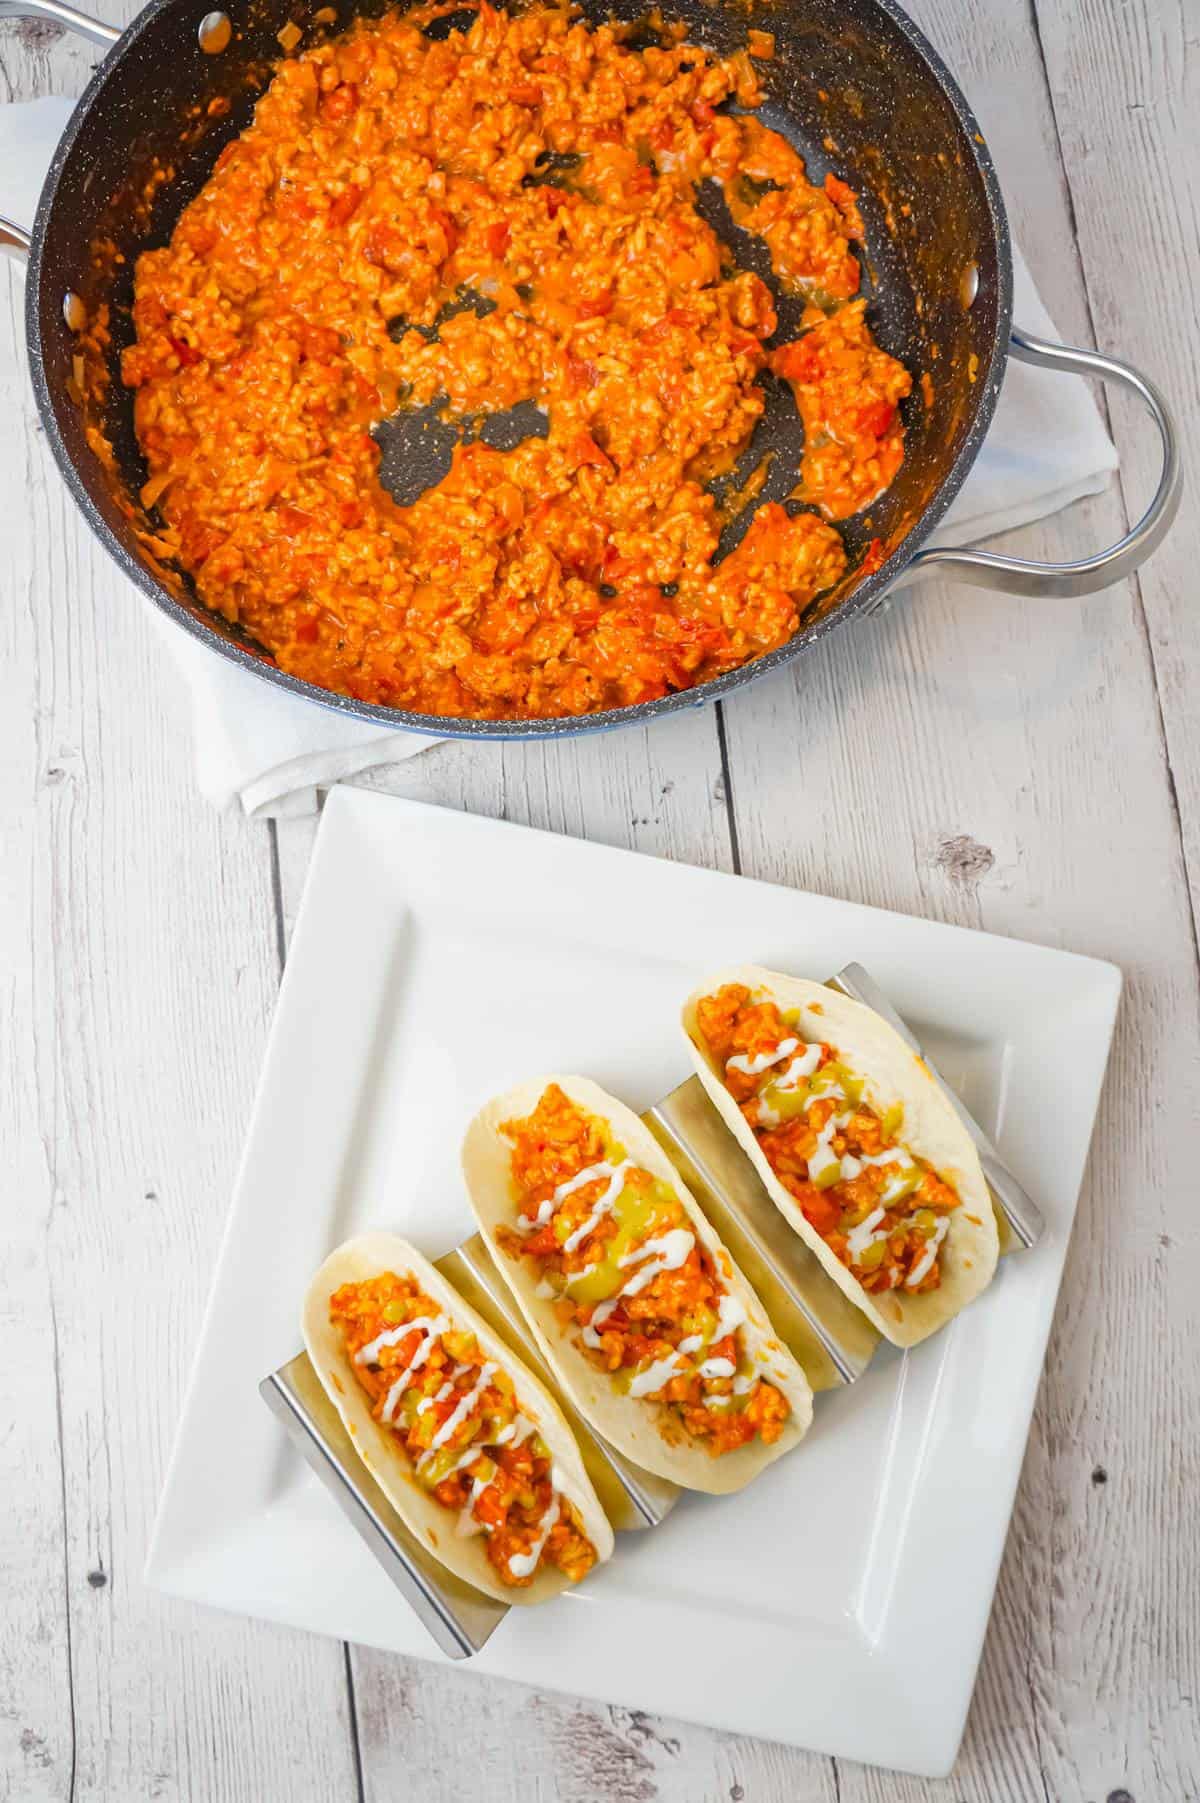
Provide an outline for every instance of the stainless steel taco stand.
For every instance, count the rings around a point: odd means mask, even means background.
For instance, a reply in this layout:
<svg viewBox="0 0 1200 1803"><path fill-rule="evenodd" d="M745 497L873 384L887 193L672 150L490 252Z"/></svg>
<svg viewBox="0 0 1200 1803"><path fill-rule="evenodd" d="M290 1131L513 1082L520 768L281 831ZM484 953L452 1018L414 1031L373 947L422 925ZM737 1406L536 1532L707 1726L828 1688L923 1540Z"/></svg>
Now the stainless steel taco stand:
<svg viewBox="0 0 1200 1803"><path fill-rule="evenodd" d="M770 1319L818 1392L852 1383L867 1369L881 1336L831 1279L772 1203L747 1156L731 1135L694 1075L642 1115L762 1300ZM453 1659L467 1658L484 1646L509 1607L483 1595L442 1567L408 1530L362 1463L303 1351L259 1384L263 1398L443 1652ZM578 1441L586 1469L615 1530L636 1531L658 1526L681 1495L677 1486L639 1468L597 1436L559 1390L480 1235L476 1234L435 1262L440 1272L553 1391ZM827 985L870 1007L890 1022L929 1069L976 1142L996 1211L1002 1255L1034 1246L1043 1231L1043 1215L959 1098L928 1061L914 1035L863 966L849 963Z"/></svg>

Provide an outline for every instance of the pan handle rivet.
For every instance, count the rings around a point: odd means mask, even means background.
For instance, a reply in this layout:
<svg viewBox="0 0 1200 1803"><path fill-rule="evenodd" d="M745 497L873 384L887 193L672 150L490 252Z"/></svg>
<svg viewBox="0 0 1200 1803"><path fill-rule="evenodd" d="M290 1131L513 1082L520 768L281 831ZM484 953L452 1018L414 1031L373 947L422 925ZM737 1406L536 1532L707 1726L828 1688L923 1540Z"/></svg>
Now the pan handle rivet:
<svg viewBox="0 0 1200 1803"><path fill-rule="evenodd" d="M79 333L87 324L87 308L81 297L73 291L68 290L64 295L62 305L63 318L69 330Z"/></svg>
<svg viewBox="0 0 1200 1803"><path fill-rule="evenodd" d="M964 266L960 279L959 290L961 304L965 310L970 310L978 294L980 282L978 266L973 261Z"/></svg>
<svg viewBox="0 0 1200 1803"><path fill-rule="evenodd" d="M232 36L232 26L228 15L221 11L214 11L205 15L201 21L198 30L198 40L200 48L205 54L214 55L219 54L227 48Z"/></svg>

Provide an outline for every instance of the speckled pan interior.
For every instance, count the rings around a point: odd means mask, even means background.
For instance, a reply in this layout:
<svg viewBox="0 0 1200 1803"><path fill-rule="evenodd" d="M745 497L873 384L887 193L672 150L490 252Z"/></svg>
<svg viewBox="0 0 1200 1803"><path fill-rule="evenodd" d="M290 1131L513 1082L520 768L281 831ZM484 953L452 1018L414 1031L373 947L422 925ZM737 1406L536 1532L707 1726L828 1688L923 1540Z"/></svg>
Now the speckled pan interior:
<svg viewBox="0 0 1200 1803"><path fill-rule="evenodd" d="M922 35L891 0L755 0L754 6L661 0L662 17L685 20L692 39L720 52L743 45L748 26L775 34L776 55L760 66L767 97L761 116L798 146L817 182L832 168L859 192L869 236L864 281L875 336L914 374L914 393L904 405L908 441L903 469L887 494L844 528L853 566L874 537L891 549L883 568L860 580L852 574L832 603L819 604L786 647L698 689L580 720L452 721L353 701L299 682L198 604L184 575L151 567L139 542L137 493L147 474L133 432L131 395L120 386L116 359L133 334L129 308L138 249L167 240L180 211L203 185L223 144L243 129L281 51L275 34L290 19L305 27L304 44L384 6L340 0L337 24L308 25L321 0L231 0L234 39L219 57L204 55L196 33L207 6L188 0L152 0L99 67L54 158L36 219L27 298L28 349L42 420L67 483L101 542L153 601L214 651L317 703L385 725L465 738L541 737L601 729L706 702L797 656L827 631L873 606L906 566L963 482L990 421L1005 364L1011 313L1011 258L1003 207L987 148L954 82ZM112 341L104 427L115 454L114 470L88 446L82 412L68 391L76 343L61 308L68 289L111 309ZM437 423L408 417L381 426L384 479L400 499L410 499L445 469L452 435ZM776 449L765 498L783 498L792 484L802 438L791 399L767 377L767 407L744 467ZM701 205L744 263L771 281L763 247L731 227L718 191L705 186ZM642 20L645 0L584 1L587 15ZM518 412L489 423L485 436L499 444L513 443L532 423ZM794 331L797 303L781 296L780 333ZM230 110L212 117L209 103L227 99ZM931 403L920 392L928 374Z"/></svg>

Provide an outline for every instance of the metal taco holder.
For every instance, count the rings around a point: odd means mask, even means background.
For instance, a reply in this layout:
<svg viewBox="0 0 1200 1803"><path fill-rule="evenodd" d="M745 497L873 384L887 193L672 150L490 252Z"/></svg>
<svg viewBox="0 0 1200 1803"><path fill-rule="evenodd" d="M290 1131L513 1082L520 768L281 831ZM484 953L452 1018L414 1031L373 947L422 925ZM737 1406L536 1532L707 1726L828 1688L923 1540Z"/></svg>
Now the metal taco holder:
<svg viewBox="0 0 1200 1803"><path fill-rule="evenodd" d="M697 1076L690 1077L642 1115L761 1299L772 1322L818 1392L854 1382L868 1366L881 1336L829 1276L772 1203L749 1159L725 1126ZM452 1659L468 1658L484 1645L510 1607L478 1592L440 1565L403 1523L361 1461L303 1351L260 1383L262 1397L441 1648ZM577 1439L589 1477L615 1530L635 1531L659 1525L678 1500L680 1488L639 1468L597 1436L560 1391L480 1234L476 1234L435 1262L440 1272L551 1389ZM851 963L828 980L828 986L870 1007L886 1019L924 1062L976 1143L996 1212L1003 1254L1035 1245L1044 1227L1042 1214L958 1097L930 1064L912 1032L862 965Z"/></svg>

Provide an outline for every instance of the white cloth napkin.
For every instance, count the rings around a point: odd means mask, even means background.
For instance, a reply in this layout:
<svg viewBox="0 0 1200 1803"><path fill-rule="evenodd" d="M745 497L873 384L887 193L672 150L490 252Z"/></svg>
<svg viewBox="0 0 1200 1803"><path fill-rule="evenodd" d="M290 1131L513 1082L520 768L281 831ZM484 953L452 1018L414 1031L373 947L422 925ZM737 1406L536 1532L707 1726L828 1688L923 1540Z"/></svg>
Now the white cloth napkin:
<svg viewBox="0 0 1200 1803"><path fill-rule="evenodd" d="M387 732L290 696L217 657L155 612L154 618L191 694L198 781L203 792L221 806L238 800L247 814L280 816L315 809L316 789L365 769L405 758L438 741L410 733ZM1118 460L1090 393L1081 382L1060 382L1010 359L993 424L978 459L934 542L967 542L1034 521L1104 487ZM30 226L46 168L75 102L51 98L0 107L0 214ZM1018 250L1014 252L1015 313L1020 324L1041 337L1059 337ZM0 471L0 492L11 492L6 472Z"/></svg>

